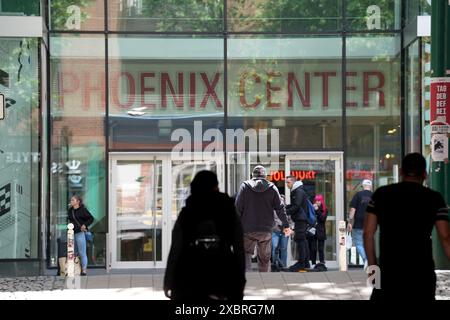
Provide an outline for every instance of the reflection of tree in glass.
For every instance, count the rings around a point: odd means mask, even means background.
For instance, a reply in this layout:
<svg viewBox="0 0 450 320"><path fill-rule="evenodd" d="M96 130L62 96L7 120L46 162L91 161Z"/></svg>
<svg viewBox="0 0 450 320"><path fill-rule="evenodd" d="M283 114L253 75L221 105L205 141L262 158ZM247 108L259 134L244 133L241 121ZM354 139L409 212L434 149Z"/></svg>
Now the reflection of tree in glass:
<svg viewBox="0 0 450 320"><path fill-rule="evenodd" d="M278 32L314 31L333 30L340 30L340 25L341 5L340 1L332 0L280 0L276 1L268 0L228 0L228 17L231 31L255 31Z"/></svg>
<svg viewBox="0 0 450 320"><path fill-rule="evenodd" d="M142 0L142 16L149 18L157 18L155 31L219 31L223 29L223 0Z"/></svg>

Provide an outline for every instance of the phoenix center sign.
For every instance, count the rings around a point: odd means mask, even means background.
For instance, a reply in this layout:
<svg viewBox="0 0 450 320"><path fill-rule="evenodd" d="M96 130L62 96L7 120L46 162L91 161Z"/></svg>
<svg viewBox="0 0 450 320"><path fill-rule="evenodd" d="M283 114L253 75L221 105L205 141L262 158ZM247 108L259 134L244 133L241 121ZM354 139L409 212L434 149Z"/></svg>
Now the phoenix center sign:
<svg viewBox="0 0 450 320"><path fill-rule="evenodd" d="M242 62L230 62L228 77L228 115L244 117L253 116L341 116L342 94L342 79L340 63L329 63L324 65L303 63L282 63L275 65L256 65L251 67ZM109 79L109 109L111 114L133 114L129 111L139 110L138 115L211 115L224 113L224 74L215 63L208 62L202 65L197 62L190 64L141 64L124 62L119 66L113 61L110 66ZM374 115L399 114L398 99L398 87L391 81L397 76L388 64L376 65L360 62L349 64L346 76L347 114L352 115ZM81 68L74 69L69 60L66 64L62 62L54 79L58 82L56 88L59 99L54 99L60 109L67 111L75 106L78 111L88 112L98 108L103 109L105 105L105 81L104 70L96 64L85 63Z"/></svg>

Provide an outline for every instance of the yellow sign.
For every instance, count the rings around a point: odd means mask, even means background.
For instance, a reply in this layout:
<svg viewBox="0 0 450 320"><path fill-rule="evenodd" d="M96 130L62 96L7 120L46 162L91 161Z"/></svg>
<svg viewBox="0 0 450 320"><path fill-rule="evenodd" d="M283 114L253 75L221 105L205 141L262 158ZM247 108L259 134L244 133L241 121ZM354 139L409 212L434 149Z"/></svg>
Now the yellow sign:
<svg viewBox="0 0 450 320"><path fill-rule="evenodd" d="M153 243L151 239L149 239L147 243L144 244L144 249L143 247L144 252L152 252L153 250Z"/></svg>

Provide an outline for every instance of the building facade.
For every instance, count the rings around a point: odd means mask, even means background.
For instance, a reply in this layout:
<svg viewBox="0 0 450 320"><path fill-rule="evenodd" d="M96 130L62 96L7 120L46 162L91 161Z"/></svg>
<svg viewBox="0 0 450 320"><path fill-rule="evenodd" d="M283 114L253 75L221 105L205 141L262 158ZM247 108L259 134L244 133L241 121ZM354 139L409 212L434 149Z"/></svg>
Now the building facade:
<svg viewBox="0 0 450 320"><path fill-rule="evenodd" d="M10 25L40 17L42 34L3 28L0 35L0 92L6 96L6 118L0 121L0 198L2 202L0 230L0 268L4 274L44 273L57 267L59 245L65 232L68 204L72 193L80 194L95 219L92 229L96 239L89 247L89 266L106 269L164 267L170 245L172 226L189 192L189 183L197 171L204 169L214 170L218 174L221 190L233 196L258 162L268 167L270 178L289 199L283 180L289 174L302 179L309 194L324 194L328 208L326 259L330 266L338 266L338 221L344 220L351 198L361 187L361 181L366 178L373 180L375 188L398 180L398 167L403 154L414 151L427 152L427 73L429 69L429 41L418 22L430 10L428 1L385 1L325 0L321 1L211 0L204 1L114 0L54 0L50 1L28 1L28 7L0 0L0 23ZM349 254L348 265L361 264L353 249ZM295 259L295 249L292 245L290 258Z"/></svg>

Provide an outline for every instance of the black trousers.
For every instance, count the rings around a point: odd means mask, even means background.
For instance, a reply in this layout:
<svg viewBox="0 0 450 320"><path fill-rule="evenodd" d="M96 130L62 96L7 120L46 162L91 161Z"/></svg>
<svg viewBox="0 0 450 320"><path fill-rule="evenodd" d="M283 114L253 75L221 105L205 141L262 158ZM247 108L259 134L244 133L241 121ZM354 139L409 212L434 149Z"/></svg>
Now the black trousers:
<svg viewBox="0 0 450 320"><path fill-rule="evenodd" d="M312 238L308 238L309 254L310 254L309 259L310 261L311 259L312 264L316 264L317 255L317 251L318 249L319 256L319 260L321 263L325 263L324 252L324 248L325 240L318 240L317 237L310 237Z"/></svg>
<svg viewBox="0 0 450 320"><path fill-rule="evenodd" d="M307 240L306 236L307 222L305 221L296 221L295 224L295 234L294 238L297 245L298 257L298 264L302 267L306 267L309 263L309 249Z"/></svg>

